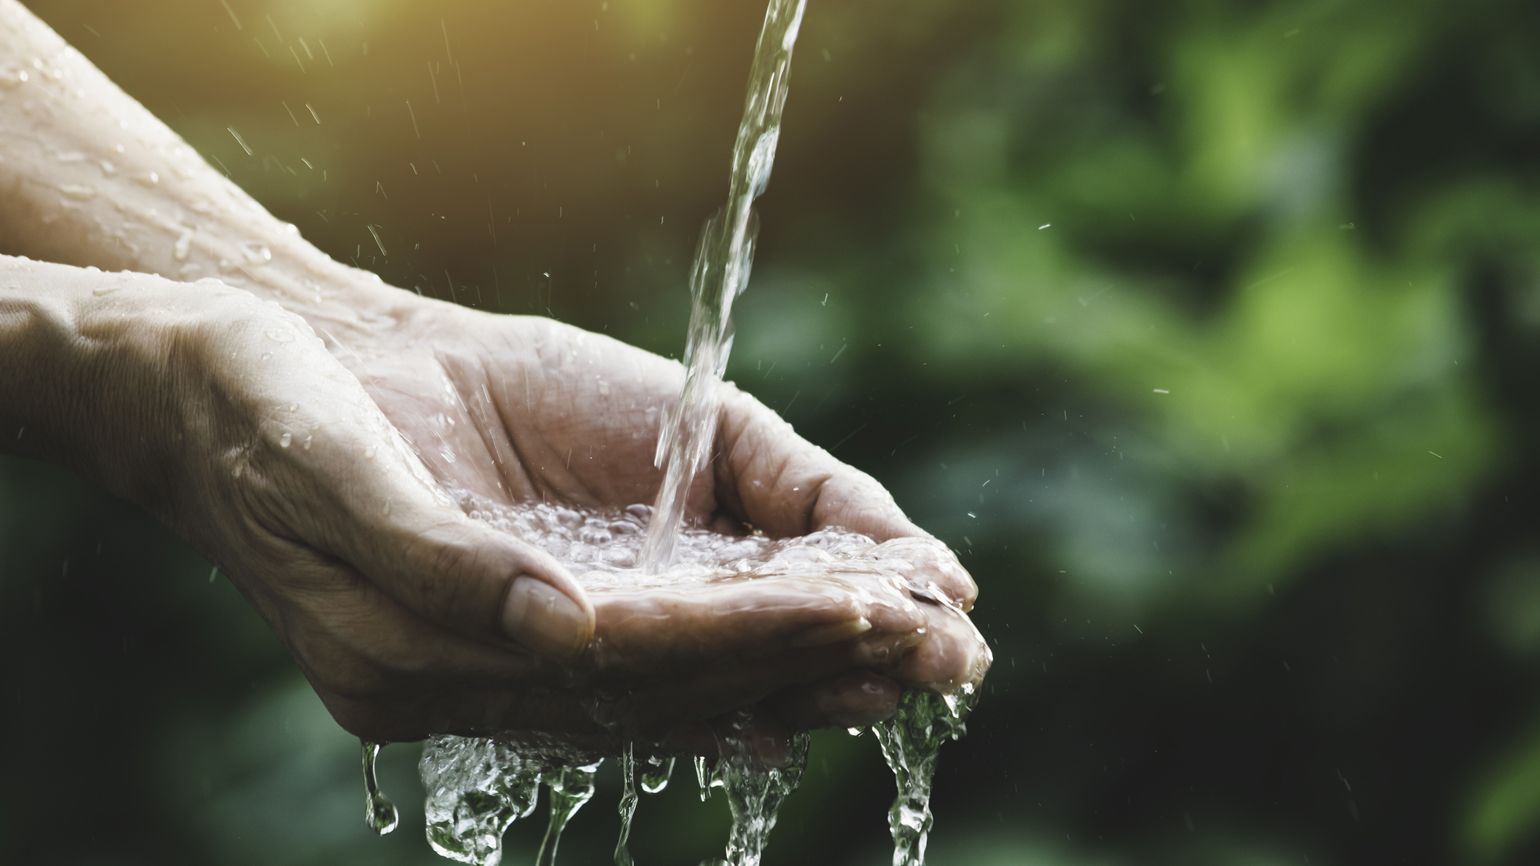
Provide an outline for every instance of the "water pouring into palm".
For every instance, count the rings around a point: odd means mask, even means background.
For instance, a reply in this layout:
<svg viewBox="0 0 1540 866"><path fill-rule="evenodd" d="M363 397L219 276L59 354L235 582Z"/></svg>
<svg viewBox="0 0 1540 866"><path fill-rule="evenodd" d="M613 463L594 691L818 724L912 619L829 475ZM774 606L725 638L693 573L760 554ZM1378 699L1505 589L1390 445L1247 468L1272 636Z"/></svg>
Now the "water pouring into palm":
<svg viewBox="0 0 1540 866"><path fill-rule="evenodd" d="M664 476L652 508L634 506L621 512L582 511L544 504L504 505L483 501L466 502L470 514L541 545L579 573L590 591L771 579L811 568L825 572L822 578L869 593L913 594L940 602L947 596L912 586L906 559L933 554L920 550L929 540L903 539L880 544L860 534L832 528L794 539L726 535L687 525L692 482L711 460L731 342L733 300L747 288L758 227L753 205L769 183L788 91L790 63L807 0L770 0L752 68L745 107L734 146L727 204L703 226L690 276L692 302L682 392L662 421L654 460ZM420 768L428 791L428 839L438 853L463 862L492 866L501 859L501 835L514 820L530 813L542 783L551 797L551 818L539 862L552 864L565 823L592 796L595 764L588 755L531 757L495 740L436 736L425 747ZM939 745L960 735L988 654L980 639L976 671L946 697L919 692L906 695L893 718L876 726L877 737L900 790L889 818L896 866L920 866L930 825L929 790ZM757 866L782 802L798 786L809 740L801 733L777 767L768 766L730 734L718 761L696 763L703 796L722 790L733 816L725 864ZM628 742L623 753L622 827L614 862L631 866L628 841L636 809L637 745ZM641 790L654 794L666 784L668 774L643 779ZM371 787L370 815L380 812L378 790ZM374 751L365 751L371 780Z"/></svg>

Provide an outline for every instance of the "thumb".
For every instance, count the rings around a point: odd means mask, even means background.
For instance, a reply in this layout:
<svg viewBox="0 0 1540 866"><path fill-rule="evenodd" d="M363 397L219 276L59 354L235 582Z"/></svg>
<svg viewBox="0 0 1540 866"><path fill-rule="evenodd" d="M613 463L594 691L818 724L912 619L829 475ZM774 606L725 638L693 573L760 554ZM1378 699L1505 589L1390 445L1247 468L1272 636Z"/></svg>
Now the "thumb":
<svg viewBox="0 0 1540 866"><path fill-rule="evenodd" d="M340 514L333 547L381 590L423 617L470 636L494 640L512 640L539 655L561 662L583 653L593 638L596 617L584 591L569 571L547 553L514 536L470 518L413 471L408 456L399 452L394 460L379 461L336 487Z"/></svg>
<svg viewBox="0 0 1540 866"><path fill-rule="evenodd" d="M510 535L473 520L449 505L392 515L376 535L380 543L365 543L358 552L360 569L383 590L426 617L466 634L510 639L537 654L558 661L570 660L585 651L593 638L596 617L584 591L567 569L544 551Z"/></svg>
<svg viewBox="0 0 1540 866"><path fill-rule="evenodd" d="M262 452L275 477L265 486L248 479L247 486L276 495L268 510L295 536L346 561L377 587L415 613L467 636L497 641L511 639L539 655L565 661L585 651L594 636L594 612L578 582L557 560L518 538L470 518L439 487L403 436L382 414L358 381L315 341L292 340L295 350L278 355L257 374L240 374L242 408L261 417ZM294 429L305 431L303 447L289 447ZM241 333L263 335L263 327L248 327ZM284 327L304 328L285 319Z"/></svg>

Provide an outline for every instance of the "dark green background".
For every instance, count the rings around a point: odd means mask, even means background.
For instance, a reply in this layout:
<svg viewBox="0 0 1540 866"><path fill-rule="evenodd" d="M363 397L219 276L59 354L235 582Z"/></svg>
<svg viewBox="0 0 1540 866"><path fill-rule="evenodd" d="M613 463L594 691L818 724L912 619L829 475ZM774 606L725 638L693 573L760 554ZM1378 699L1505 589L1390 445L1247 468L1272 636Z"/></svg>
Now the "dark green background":
<svg viewBox="0 0 1540 866"><path fill-rule="evenodd" d="M751 289L742 301L731 375L841 457L879 476L914 517L953 545L983 587L978 619L997 655L970 738L946 751L937 784L935 864L1205 864L1516 863L1540 854L1540 535L1536 528L1540 410L1540 16L1524 2L1113 2L1109 0L811 0ZM719 203L761 3L744 0L227 0L241 27L217 0L32 0L31 7L260 201L327 250L395 283L489 309L548 314L674 355L683 344L686 264L699 223ZM200 557L145 517L51 467L0 460L0 656L4 663L0 863L427 864L413 746L388 749L384 781L403 806L403 829L381 841L364 830L355 752L258 618ZM807 783L785 809L768 864L884 864L889 783L870 740L819 737ZM694 804L693 781L642 803L635 849L644 865L695 862L721 845L726 808ZM567 864L605 863L615 828L613 774L566 841ZM534 820L513 830L509 863L532 860Z"/></svg>

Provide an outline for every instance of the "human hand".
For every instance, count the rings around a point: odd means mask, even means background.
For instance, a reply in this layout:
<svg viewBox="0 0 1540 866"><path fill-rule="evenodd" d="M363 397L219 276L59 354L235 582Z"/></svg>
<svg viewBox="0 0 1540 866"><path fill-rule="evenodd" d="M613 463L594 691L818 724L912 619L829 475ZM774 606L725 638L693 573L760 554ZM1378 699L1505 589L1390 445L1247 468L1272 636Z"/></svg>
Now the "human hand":
<svg viewBox="0 0 1540 866"><path fill-rule="evenodd" d="M711 469L697 477L689 496L693 521L730 534L751 526L774 537L798 536L832 526L869 534L906 561L910 599L884 612L883 629L909 631L913 646L897 646L884 662L855 665L826 686L790 649L798 619L811 611L776 602L794 584L801 593L827 586L826 574L767 585L734 584L681 601L670 598L666 611L639 617L637 595L591 593L600 640L615 648L613 664L646 676L734 666L732 696L740 705L758 701L797 728L875 719L890 715L901 686L946 690L982 678L989 652L966 616L977 589L951 553L904 517L882 485L804 440L764 405L729 385L725 389ZM662 413L677 400L683 370L679 365L614 340L542 318L492 315L387 290L374 298L367 331L355 329L332 346L442 484L502 503L542 500L589 508L612 508L652 500L661 478L652 460ZM722 613L723 609L754 610L756 629ZM664 662L664 655L677 652L679 629L687 633L692 651ZM748 655L763 659L753 676L741 667ZM844 605L848 600L813 597L815 606ZM736 592L741 604L723 603Z"/></svg>
<svg viewBox="0 0 1540 866"><path fill-rule="evenodd" d="M296 311L327 338L332 354L316 351L304 324L213 283L175 287L120 275L69 276L87 296L79 310L106 339L68 345L104 356L49 383L57 393L96 397L50 408L60 424L28 423L23 446L60 452L118 492L161 513L215 560L273 623L341 722L355 733L396 740L436 730L521 726L571 730L592 717L593 683L572 683L573 665L555 662L583 644L591 623L616 645L641 599L586 601L569 574L543 554L471 521L439 498L446 483L505 500L534 493L580 503L648 502L658 481L650 459L658 414L677 396L678 366L597 336L537 320L496 317L417 300L331 261L266 212L18 5L5 3L0 56L46 58L51 74L73 86L39 91L16 103L34 134L11 143L0 181L14 194L0 217L9 246L51 259L143 271L181 280L210 273ZM776 605L762 598L737 620L712 614L704 596L670 606L671 634L695 653L668 651L632 617L633 644L610 678L663 723L743 705L755 698L793 726L854 723L890 712L900 683L937 688L980 676L988 654L966 619L940 602L971 606L973 585L947 552L917 542L909 603L874 612L859 592L821 596L793 580L754 591L786 590ZM691 508L723 529L749 524L777 536L838 524L880 538L927 538L898 512L881 486L797 437L764 406L728 390L712 472L697 481ZM864 635L825 645L813 665L792 645L869 626ZM94 294L126 279L152 307ZM266 338L266 323L291 328L299 336L285 344ZM60 199L60 185L100 190L89 200ZM518 385L548 385L519 412ZM690 668L726 683L717 689L678 673ZM93 157L62 164L55 156L64 147ZM514 644L499 629L505 613L518 623ZM16 403L0 400L0 422L14 418ZM598 379L580 368L585 359L604 368ZM521 574L528 593L507 593ZM467 385L485 384L484 403ZM102 159L118 170L102 178Z"/></svg>
<svg viewBox="0 0 1540 866"><path fill-rule="evenodd" d="M788 578L680 598L613 597L600 607L618 662L600 665L584 663L595 610L565 568L523 541L468 518L447 496L371 395L324 347L304 320L252 295L211 281L189 286L138 274L110 274L5 259L28 283L50 282L54 304L27 299L21 309L37 320L4 349L40 344L33 354L7 357L21 366L48 363L40 389L8 396L7 410L28 405L32 436L112 489L155 512L217 563L282 638L332 713L350 732L376 740L414 739L433 732L496 733L548 732L591 743L622 733L677 749L710 749L709 719L774 694L786 724L805 726L797 711L818 712L823 722L867 720L872 694L886 694L856 671L891 668L924 624L916 606L866 598L860 591ZM822 683L818 691L785 692L790 685Z"/></svg>

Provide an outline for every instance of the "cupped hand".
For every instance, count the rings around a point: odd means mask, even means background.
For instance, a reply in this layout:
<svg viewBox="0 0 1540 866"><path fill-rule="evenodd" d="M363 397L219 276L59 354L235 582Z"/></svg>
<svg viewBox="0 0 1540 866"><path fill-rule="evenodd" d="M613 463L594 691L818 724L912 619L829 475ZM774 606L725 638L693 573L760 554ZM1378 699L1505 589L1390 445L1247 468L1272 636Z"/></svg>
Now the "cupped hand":
<svg viewBox="0 0 1540 866"><path fill-rule="evenodd" d="M86 323L87 346L116 346L113 359L82 362L109 371L88 381L136 411L109 413L117 424L97 445L134 480L112 486L152 509L214 560L281 636L333 715L352 733L379 740L415 739L434 732L521 734L542 731L593 744L632 736L677 749L712 748L711 719L756 703L772 721L765 729L868 722L891 711L899 679L938 680L913 668L931 619L920 602L897 603L797 574L668 597L620 593L592 602L565 567L525 541L469 518L444 487L491 490L510 502L531 494L597 503L583 487L555 487L538 457L499 462L490 455L551 448L545 437L569 422L526 406L533 423L494 428L466 397L494 389L449 390L466 369L401 350L374 355L392 361L359 378L369 346L330 350L302 318L212 280L191 288L140 274L100 275ZM586 349L581 333L534 320L484 318L566 339L566 357ZM590 647L597 631L626 652L611 662L599 662ZM528 357L537 369L560 370L543 352L559 351L548 342ZM428 305L373 333L397 333L415 314L452 308ZM562 399L555 380L519 382ZM464 411L431 411L425 393ZM455 346L476 345L463 333Z"/></svg>
<svg viewBox="0 0 1540 866"><path fill-rule="evenodd" d="M799 437L785 421L751 397L726 385L710 471L697 476L689 496L691 521L729 533L754 529L776 537L801 536L830 526L853 530L883 542L886 554L905 563L910 598L898 606L859 589L837 594L820 575L721 585L681 596L591 592L600 641L628 647L614 666L669 679L671 693L705 689L720 694L713 706L741 706L757 702L794 727L866 722L891 713L901 687L947 689L982 678L990 654L967 617L977 588L951 553L907 519L881 484ZM595 509L651 502L662 476L653 461L660 419L678 397L683 374L681 365L601 335L541 318L489 314L402 294L364 327L331 341L332 352L350 369L440 484L505 504L539 499ZM867 633L861 659L840 658L830 666L809 666L802 647L813 635L843 643ZM650 698L633 695L629 705L643 708ZM681 673L716 684L706 689Z"/></svg>

